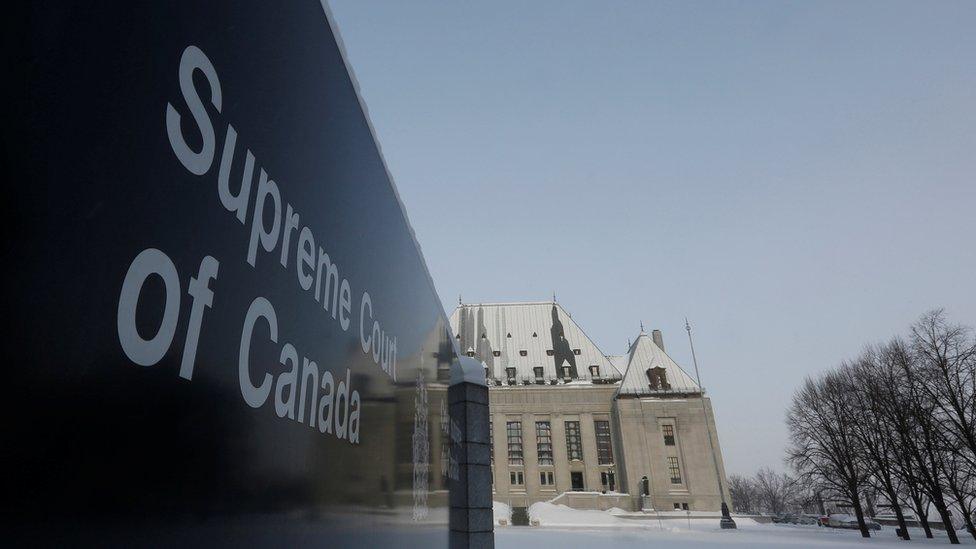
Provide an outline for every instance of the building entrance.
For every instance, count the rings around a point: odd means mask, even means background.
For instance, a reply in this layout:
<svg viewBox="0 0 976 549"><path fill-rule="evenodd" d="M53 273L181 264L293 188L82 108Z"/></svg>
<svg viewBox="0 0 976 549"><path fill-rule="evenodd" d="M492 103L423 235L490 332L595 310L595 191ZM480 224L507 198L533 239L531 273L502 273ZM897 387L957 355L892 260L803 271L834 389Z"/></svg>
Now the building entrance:
<svg viewBox="0 0 976 549"><path fill-rule="evenodd" d="M585 489L584 485L583 476L583 472L571 472L571 482L573 491L582 491Z"/></svg>

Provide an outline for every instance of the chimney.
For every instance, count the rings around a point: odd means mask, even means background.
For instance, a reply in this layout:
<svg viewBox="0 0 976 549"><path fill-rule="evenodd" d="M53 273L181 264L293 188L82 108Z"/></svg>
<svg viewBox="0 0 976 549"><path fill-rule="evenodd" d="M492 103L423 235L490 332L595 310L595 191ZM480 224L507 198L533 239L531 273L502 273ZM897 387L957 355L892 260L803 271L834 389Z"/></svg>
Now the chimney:
<svg viewBox="0 0 976 549"><path fill-rule="evenodd" d="M652 332L652 340L662 351L665 350L663 340L662 332L658 329L654 329Z"/></svg>

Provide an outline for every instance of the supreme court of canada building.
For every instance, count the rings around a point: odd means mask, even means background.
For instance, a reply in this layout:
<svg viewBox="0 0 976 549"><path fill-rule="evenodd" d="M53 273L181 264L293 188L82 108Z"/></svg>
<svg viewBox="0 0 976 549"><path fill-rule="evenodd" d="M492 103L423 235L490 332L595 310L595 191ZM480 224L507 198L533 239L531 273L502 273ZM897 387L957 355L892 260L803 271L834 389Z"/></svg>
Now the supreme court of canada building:
<svg viewBox="0 0 976 549"><path fill-rule="evenodd" d="M493 499L519 508L544 500L584 509L718 511L728 488L711 402L697 382L667 355L661 331L640 332L624 355L604 354L557 301L546 302L459 304L449 319L460 351L483 362L489 390Z"/></svg>

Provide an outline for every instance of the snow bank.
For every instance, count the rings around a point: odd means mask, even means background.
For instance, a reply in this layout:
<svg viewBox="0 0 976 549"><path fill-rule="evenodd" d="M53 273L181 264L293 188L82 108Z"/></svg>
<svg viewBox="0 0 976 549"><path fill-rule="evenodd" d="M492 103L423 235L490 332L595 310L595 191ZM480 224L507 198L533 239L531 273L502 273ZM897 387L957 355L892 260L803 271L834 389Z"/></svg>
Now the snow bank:
<svg viewBox="0 0 976 549"><path fill-rule="evenodd" d="M510 506L504 503L496 501L493 501L493 520L496 525L501 524L511 525L511 517L512 511Z"/></svg>
<svg viewBox="0 0 976 549"><path fill-rule="evenodd" d="M539 502L531 505L528 509L530 521L538 521L539 525L544 526L613 526L622 524L625 519L621 519L608 512L593 510L577 510L564 505L545 502ZM622 512L619 508L615 511Z"/></svg>

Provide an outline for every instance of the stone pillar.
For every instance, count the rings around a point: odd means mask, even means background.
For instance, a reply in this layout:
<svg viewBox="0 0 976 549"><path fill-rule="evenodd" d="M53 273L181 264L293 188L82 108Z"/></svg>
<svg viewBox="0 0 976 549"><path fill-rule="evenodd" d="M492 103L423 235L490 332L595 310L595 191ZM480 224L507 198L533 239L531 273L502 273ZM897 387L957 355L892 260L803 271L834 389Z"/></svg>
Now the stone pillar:
<svg viewBox="0 0 976 549"><path fill-rule="evenodd" d="M455 549L494 549L491 477L489 450L489 420L488 391L481 362L468 357L462 357L452 367L449 397L451 430L450 505L450 548Z"/></svg>

